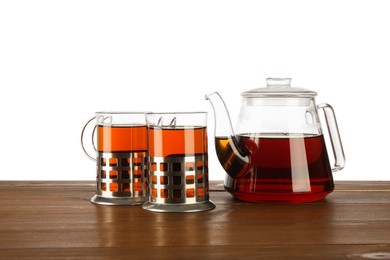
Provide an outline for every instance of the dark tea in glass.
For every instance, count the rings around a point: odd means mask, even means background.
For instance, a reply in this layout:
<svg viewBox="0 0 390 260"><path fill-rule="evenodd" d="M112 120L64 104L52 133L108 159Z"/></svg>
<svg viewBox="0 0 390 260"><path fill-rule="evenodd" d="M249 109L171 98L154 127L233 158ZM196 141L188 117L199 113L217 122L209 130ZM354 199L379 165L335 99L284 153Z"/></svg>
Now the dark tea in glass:
<svg viewBox="0 0 390 260"><path fill-rule="evenodd" d="M207 155L207 136L206 127L178 127L172 128L150 127L148 132L150 143L150 157L167 157L172 158L176 157L180 158L184 156L203 156ZM192 162L186 162L184 170L179 164L172 164L172 170L181 171L188 171L192 170L196 167L200 169L205 166L203 164L208 162L198 161L196 164ZM198 176L190 175L184 176L187 183L194 183L195 179L199 182L203 182L203 175L199 174ZM193 198L195 195L194 189L192 188L186 190L186 197ZM199 196L203 196L205 191L203 187L199 187L197 190ZM152 188L151 195L152 197L157 198L157 190ZM179 177L174 177L172 184L176 185L179 184ZM163 198L167 198L168 194L162 189L160 196ZM151 180L153 184L157 184L157 179L156 175L153 175ZM157 164L152 162L151 169L156 171ZM159 167L164 171L165 164L161 164ZM177 194L173 194L175 198Z"/></svg>
<svg viewBox="0 0 390 260"><path fill-rule="evenodd" d="M148 128L149 147L149 174L150 192L149 201L142 206L147 210L165 212L190 212L208 210L215 208L213 203L209 201L208 178L207 130L206 127L207 113L203 112L178 112L174 113L147 113L146 116Z"/></svg>
<svg viewBox="0 0 390 260"><path fill-rule="evenodd" d="M114 169L111 170L107 173L104 169L100 174L102 179L106 179L108 173L110 181L120 178L124 180L132 178L133 180L132 187L134 193L140 193L143 189L147 189L146 183L142 183L142 180L145 169L144 165L147 158L147 129L146 125L137 125L133 126L129 125L119 125L105 126L99 125L97 129L98 148L98 152L109 153L128 153L132 155L131 158L123 158L119 161L116 157L110 158L108 163L104 157L101 162L102 166L118 166L119 162L123 166L128 166L132 165L131 169L119 171ZM123 183L119 186L117 182L112 182L108 184L105 182L101 182L101 191L120 192L130 192L131 188L130 183Z"/></svg>
<svg viewBox="0 0 390 260"><path fill-rule="evenodd" d="M147 152L147 129L146 125L114 125L110 126L98 125L97 130L97 135L98 151L103 152L109 152L138 151Z"/></svg>

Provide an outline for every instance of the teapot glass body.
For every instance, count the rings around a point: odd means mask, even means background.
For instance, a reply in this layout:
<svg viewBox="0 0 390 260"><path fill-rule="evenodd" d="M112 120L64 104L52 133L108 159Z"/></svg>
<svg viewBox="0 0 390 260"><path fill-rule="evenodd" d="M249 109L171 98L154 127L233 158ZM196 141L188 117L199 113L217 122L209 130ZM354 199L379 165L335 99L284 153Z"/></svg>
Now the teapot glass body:
<svg viewBox="0 0 390 260"><path fill-rule="evenodd" d="M216 118L215 135L216 152L220 162L227 174L225 178L225 189L238 199L255 202L292 203L316 201L322 199L334 189L332 172L342 169L344 165L344 154L333 110L329 105L325 104L318 106L315 103L316 92L303 89L290 87L290 79L267 79L267 88L260 88L242 93L242 103L238 121L234 133L231 129L230 119L225 104L217 92L207 96L213 106ZM318 109L323 109L335 155L335 164L331 167L318 113Z"/></svg>

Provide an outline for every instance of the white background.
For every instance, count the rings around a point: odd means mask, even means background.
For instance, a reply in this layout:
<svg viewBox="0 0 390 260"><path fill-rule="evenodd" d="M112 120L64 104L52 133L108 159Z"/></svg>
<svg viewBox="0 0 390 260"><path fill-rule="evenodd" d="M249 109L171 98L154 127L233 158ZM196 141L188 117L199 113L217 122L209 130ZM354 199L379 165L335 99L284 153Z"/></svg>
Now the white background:
<svg viewBox="0 0 390 260"><path fill-rule="evenodd" d="M318 91L317 103L326 102L332 104L336 112L347 159L346 169L334 174L335 180L390 180L389 97L385 93L390 87L390 18L388 1L332 1L271 0L267 1L146 1L129 1L37 0L33 1L3 0L0 4L0 165L0 180L95 180L95 165L82 152L79 139L82 126L96 111L107 110L192 111L208 111L210 172L211 179L223 179L224 173L216 158L213 141L213 116L210 104L204 100L204 94L218 90L229 106L234 124L238 115L242 91L264 86L266 77L291 77L293 85Z"/></svg>

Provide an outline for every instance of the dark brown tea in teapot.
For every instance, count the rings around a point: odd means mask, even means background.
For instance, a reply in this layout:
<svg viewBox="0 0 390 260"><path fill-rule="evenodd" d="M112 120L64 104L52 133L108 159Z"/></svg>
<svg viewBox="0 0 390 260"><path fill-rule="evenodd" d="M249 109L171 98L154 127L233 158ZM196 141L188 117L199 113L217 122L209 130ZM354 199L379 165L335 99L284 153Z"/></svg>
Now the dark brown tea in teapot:
<svg viewBox="0 0 390 260"><path fill-rule="evenodd" d="M239 199L255 202L290 203L306 202L319 200L323 198L334 189L333 179L323 135L296 135L290 134L286 136L282 134L256 135L239 135L235 137L238 142L238 147L242 147L246 150L241 153L250 153L250 159L249 163L245 165L243 161L239 160L228 144L228 138L220 137L216 137L216 148L219 159L224 162L224 167L227 172L239 173L236 178L226 175L225 188Z"/></svg>

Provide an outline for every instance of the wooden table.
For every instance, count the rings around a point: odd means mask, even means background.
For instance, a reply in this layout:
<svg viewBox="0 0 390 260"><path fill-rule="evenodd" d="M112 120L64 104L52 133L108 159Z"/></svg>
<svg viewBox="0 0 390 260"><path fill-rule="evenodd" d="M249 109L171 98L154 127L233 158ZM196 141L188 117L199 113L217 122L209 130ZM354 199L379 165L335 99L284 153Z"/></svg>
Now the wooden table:
<svg viewBox="0 0 390 260"><path fill-rule="evenodd" d="M214 183L210 185L212 201L217 205L215 210L198 213L157 213L146 211L138 206L98 206L89 202L90 197L94 194L95 182L35 182L31 181L15 182L2 181L0 185L0 259L94 259L98 258L115 259L121 258L132 259L143 258L147 259L192 258L240 259L245 258L286 259L390 259L390 182L336 182L336 190L323 201L315 203L288 205L279 205L247 203L235 200L223 190L221 183Z"/></svg>

